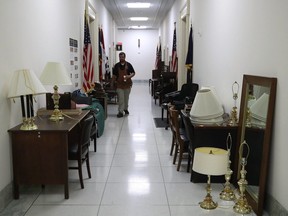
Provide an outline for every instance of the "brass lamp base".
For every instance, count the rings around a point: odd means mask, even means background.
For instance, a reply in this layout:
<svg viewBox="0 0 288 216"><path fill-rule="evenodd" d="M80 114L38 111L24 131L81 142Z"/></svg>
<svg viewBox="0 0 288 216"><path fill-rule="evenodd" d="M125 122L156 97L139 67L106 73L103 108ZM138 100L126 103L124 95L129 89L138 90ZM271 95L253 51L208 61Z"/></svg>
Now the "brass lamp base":
<svg viewBox="0 0 288 216"><path fill-rule="evenodd" d="M203 201L199 203L201 208L208 210L216 209L218 205L217 203L213 201L212 196L209 194L207 194Z"/></svg>
<svg viewBox="0 0 288 216"><path fill-rule="evenodd" d="M252 208L251 207L248 203L247 199L244 197L240 197L237 201L233 208L234 212L241 214L250 214L252 212Z"/></svg>
<svg viewBox="0 0 288 216"><path fill-rule="evenodd" d="M27 118L23 119L23 124L21 125L20 130L28 130L26 131L31 130L37 130L38 128L36 124L35 126L34 119L35 118Z"/></svg>
<svg viewBox="0 0 288 216"><path fill-rule="evenodd" d="M231 201L235 200L235 196L234 191L230 188L232 187L228 186L227 187L226 186L220 194L220 199L227 201Z"/></svg>
<svg viewBox="0 0 288 216"><path fill-rule="evenodd" d="M60 121L64 119L64 116L63 116L61 111L58 109L54 109L53 113L50 117L50 120L53 121Z"/></svg>

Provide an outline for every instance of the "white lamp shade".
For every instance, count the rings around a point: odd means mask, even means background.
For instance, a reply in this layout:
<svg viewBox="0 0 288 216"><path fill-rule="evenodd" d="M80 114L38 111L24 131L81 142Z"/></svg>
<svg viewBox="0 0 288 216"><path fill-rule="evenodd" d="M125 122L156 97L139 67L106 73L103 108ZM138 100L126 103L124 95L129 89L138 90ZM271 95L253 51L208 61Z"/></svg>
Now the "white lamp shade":
<svg viewBox="0 0 288 216"><path fill-rule="evenodd" d="M33 71L28 69L22 69L14 72L11 82L9 86L8 94L7 98L14 98L26 95L33 95L44 94L47 92L43 85L42 84Z"/></svg>
<svg viewBox="0 0 288 216"><path fill-rule="evenodd" d="M216 91L216 88L213 86L203 86L202 85L201 90L208 89L210 89L216 98L219 104L221 104L222 107L223 105Z"/></svg>
<svg viewBox="0 0 288 216"><path fill-rule="evenodd" d="M269 94L265 93L264 93L252 104L250 108L251 116L256 119L266 122L267 114L268 110Z"/></svg>
<svg viewBox="0 0 288 216"><path fill-rule="evenodd" d="M210 89L203 89L198 91L195 97L193 104L191 108L190 115L192 119L196 118L201 119L212 119L220 117L224 114L224 112L223 108L213 93Z"/></svg>
<svg viewBox="0 0 288 216"><path fill-rule="evenodd" d="M216 176L226 174L227 170L228 162L228 154L227 150L211 147L201 147L195 149L193 164L193 168L192 169L196 172L200 173L200 174Z"/></svg>
<svg viewBox="0 0 288 216"><path fill-rule="evenodd" d="M56 62L48 62L45 66L43 71L40 77L41 82L45 85L72 85L71 79L69 77L66 69L62 63Z"/></svg>

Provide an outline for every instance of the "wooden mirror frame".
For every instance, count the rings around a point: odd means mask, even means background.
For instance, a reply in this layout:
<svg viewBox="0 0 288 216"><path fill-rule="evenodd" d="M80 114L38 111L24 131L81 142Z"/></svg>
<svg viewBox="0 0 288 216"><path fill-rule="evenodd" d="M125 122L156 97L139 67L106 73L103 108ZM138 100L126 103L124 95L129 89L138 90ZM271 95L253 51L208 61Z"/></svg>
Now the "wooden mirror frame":
<svg viewBox="0 0 288 216"><path fill-rule="evenodd" d="M239 173L241 168L239 161L239 148L245 137L246 122L248 94L249 92L249 86L252 85L262 86L270 88L269 100L265 131L263 138L263 146L261 160L259 170L260 168L259 177L259 183L258 200L256 200L254 196L247 191L246 190L245 195L254 212L258 215L262 215L263 211L264 200L266 191L266 183L268 171L268 167L270 147L271 138L273 126L274 111L275 107L276 93L277 78L273 78L263 77L243 74L243 79L242 92L239 119L238 136L237 140L235 159L235 177L234 182L237 189L238 187ZM252 145L254 143L248 143L248 145ZM254 157L250 153L249 157ZM247 179L248 183L249 186L249 179ZM249 166L249 163L246 164Z"/></svg>

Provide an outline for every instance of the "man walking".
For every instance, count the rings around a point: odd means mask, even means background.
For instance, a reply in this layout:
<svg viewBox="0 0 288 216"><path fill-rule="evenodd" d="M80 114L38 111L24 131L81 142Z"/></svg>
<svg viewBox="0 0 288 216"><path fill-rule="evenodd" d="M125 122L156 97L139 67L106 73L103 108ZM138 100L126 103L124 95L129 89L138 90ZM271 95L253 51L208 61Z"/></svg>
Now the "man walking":
<svg viewBox="0 0 288 216"><path fill-rule="evenodd" d="M130 63L126 61L126 55L124 52L120 52L119 55L119 62L114 65L113 72L112 80L113 84L116 80L116 90L118 97L118 112L117 117L120 118L124 116L124 114L127 115L129 114L128 107L129 99L130 91L131 93L132 82L131 78L135 75L135 72L133 67Z"/></svg>

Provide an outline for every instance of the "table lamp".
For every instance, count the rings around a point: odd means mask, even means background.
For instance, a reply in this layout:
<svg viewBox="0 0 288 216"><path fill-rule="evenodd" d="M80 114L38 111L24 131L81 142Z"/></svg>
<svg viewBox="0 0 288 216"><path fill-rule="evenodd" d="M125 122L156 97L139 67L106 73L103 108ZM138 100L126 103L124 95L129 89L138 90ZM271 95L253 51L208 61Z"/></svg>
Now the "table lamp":
<svg viewBox="0 0 288 216"><path fill-rule="evenodd" d="M52 114L50 118L52 121L56 121L63 120L64 118L61 111L59 109L59 102L60 96L58 92L58 85L72 85L71 79L69 77L66 69L63 64L62 64L58 62L48 62L44 68L44 69L40 77L41 82L45 85L54 85L53 90L54 88L54 92L52 97L54 104L54 109Z"/></svg>
<svg viewBox="0 0 288 216"><path fill-rule="evenodd" d="M228 152L226 150L218 148L210 147L200 147L195 149L193 164L192 168L195 172L206 175L208 176L207 187L206 186L207 194L203 201L199 203L201 208L209 210L214 209L219 205L217 203L213 201L211 194L212 188L211 190L211 186L210 175L214 176L225 175L227 171L228 156Z"/></svg>
<svg viewBox="0 0 288 216"><path fill-rule="evenodd" d="M218 99L210 89L202 89L198 91L197 91L193 104L193 105L190 112L191 120L193 123L206 124L222 123L223 121L222 115L224 114L224 110Z"/></svg>
<svg viewBox="0 0 288 216"><path fill-rule="evenodd" d="M33 95L45 94L47 92L42 84L32 70L26 69L23 69L15 71L12 77L8 92L8 98L15 98L20 97L21 101L21 106L23 122L22 126L19 128L22 130L33 130L37 129L37 125L35 125L34 120L33 97ZM25 102L24 98L26 95L26 111L25 108Z"/></svg>
<svg viewBox="0 0 288 216"><path fill-rule="evenodd" d="M224 188L220 194L220 199L227 201L231 201L235 200L235 195L230 183L231 176L233 173L233 172L230 167L231 163L230 157L231 153L232 145L232 137L230 133L229 132L226 141L226 145L228 154L228 158L227 171L225 175L225 179L226 181L224 185Z"/></svg>
<svg viewBox="0 0 288 216"><path fill-rule="evenodd" d="M239 148L239 155L241 168L240 173L240 178L237 183L238 183L239 187L240 196L239 197L236 201L234 207L233 205L233 209L236 213L243 214L249 214L252 212L252 208L249 204L245 196L245 193L248 182L246 179L247 170L246 172L245 167L247 164L247 160L250 153L250 148L244 139ZM246 148L246 149L243 148L247 147Z"/></svg>

